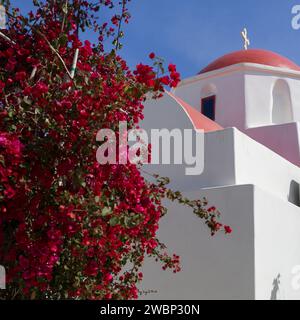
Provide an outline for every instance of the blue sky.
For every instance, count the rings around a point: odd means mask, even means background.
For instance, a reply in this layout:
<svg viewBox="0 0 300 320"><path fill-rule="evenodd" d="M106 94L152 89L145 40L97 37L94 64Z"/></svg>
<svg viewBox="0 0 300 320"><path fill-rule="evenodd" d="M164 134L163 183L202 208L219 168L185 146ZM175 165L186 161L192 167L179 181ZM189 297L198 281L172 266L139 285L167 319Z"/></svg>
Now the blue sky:
<svg viewBox="0 0 300 320"><path fill-rule="evenodd" d="M176 0L132 0L130 7L132 18L130 23L125 30L124 47L120 54L128 61L130 66L134 66L140 62L148 62L147 55L153 51L168 62L176 63L183 78L194 75L214 59L226 53L242 49L242 43L240 32L245 25L248 29L251 42L251 48L260 48L275 51L291 59L300 64L300 31L293 30L291 26L292 15L291 10L295 4L300 4L300 0ZM20 8L24 12L30 8L31 0L13 0L12 3ZM87 34L82 36L91 40L91 35Z"/></svg>

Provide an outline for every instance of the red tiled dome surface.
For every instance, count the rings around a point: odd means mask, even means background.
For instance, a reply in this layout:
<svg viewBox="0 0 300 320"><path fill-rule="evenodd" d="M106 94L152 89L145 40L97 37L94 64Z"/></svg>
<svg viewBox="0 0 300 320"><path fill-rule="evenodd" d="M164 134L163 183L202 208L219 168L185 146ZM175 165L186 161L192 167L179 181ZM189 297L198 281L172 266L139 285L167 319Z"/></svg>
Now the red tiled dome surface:
<svg viewBox="0 0 300 320"><path fill-rule="evenodd" d="M264 50L258 49L251 49L247 50L238 51L224 55L210 64L198 73L200 74L224 68L235 64L244 63L251 63L271 66L275 67L279 67L293 70L300 71L300 66L288 59L278 54L271 51Z"/></svg>

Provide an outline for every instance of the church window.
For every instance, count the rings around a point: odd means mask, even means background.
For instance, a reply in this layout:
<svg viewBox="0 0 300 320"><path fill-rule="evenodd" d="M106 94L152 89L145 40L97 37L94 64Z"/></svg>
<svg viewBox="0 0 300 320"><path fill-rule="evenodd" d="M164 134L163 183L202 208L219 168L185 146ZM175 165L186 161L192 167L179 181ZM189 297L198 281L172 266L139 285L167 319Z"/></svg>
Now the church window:
<svg viewBox="0 0 300 320"><path fill-rule="evenodd" d="M202 114L206 116L208 118L214 121L215 119L215 112L216 96L214 95L202 99L201 104L201 110Z"/></svg>

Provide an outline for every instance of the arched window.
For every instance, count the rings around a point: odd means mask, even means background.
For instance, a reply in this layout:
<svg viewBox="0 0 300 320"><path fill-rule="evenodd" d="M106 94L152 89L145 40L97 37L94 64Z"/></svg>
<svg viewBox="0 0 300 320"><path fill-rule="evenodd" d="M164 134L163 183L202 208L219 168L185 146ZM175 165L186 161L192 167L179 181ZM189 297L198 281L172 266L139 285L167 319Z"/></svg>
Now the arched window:
<svg viewBox="0 0 300 320"><path fill-rule="evenodd" d="M209 85L204 86L201 91L201 113L207 117L212 120L215 120L216 116L216 89L215 85L211 84L207 84Z"/></svg>
<svg viewBox="0 0 300 320"><path fill-rule="evenodd" d="M277 124L292 122L293 118L292 109L291 97L290 93L290 89L287 82L283 80L278 80L275 84L273 90L273 96L272 119L272 123Z"/></svg>
<svg viewBox="0 0 300 320"><path fill-rule="evenodd" d="M207 117L208 118L214 121L215 119L215 111L216 97L214 94L213 96L205 97L207 98L202 98L201 105L201 113Z"/></svg>

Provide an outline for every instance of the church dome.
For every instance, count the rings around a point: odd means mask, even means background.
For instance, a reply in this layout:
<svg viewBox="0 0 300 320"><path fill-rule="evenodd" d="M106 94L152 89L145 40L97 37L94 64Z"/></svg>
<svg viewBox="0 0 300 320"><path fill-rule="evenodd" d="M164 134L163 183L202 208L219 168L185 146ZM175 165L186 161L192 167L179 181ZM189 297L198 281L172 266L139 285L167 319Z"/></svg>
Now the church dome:
<svg viewBox="0 0 300 320"><path fill-rule="evenodd" d="M243 63L250 63L270 66L284 68L296 71L300 71L300 66L288 59L278 54L271 51L258 49L251 49L247 50L243 50L230 53L223 56L219 58L200 71L199 74L201 74L212 71L217 70L233 65Z"/></svg>

